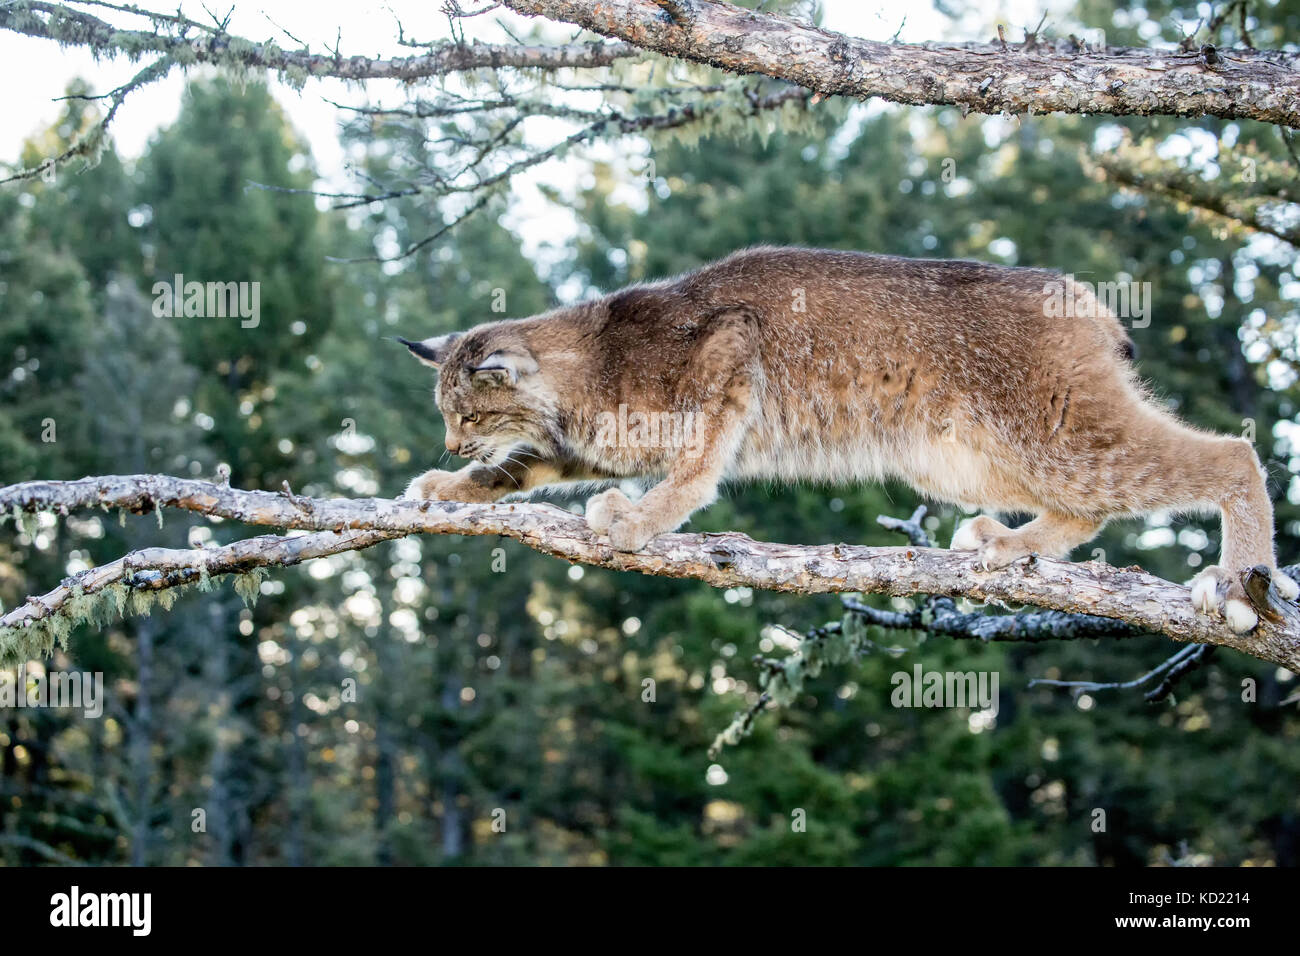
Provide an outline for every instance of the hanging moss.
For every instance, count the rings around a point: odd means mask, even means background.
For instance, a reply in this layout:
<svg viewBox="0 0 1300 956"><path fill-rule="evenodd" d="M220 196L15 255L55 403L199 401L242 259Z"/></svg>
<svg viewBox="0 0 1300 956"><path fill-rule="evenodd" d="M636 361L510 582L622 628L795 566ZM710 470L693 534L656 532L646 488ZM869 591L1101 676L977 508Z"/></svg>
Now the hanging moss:
<svg viewBox="0 0 1300 956"><path fill-rule="evenodd" d="M131 592L129 601L130 613L137 616L150 616L156 595L154 591L144 589L138 589Z"/></svg>
<svg viewBox="0 0 1300 956"><path fill-rule="evenodd" d="M17 519L18 530L30 538L35 538L39 530L39 519L36 514L24 512L19 512Z"/></svg>
<svg viewBox="0 0 1300 956"><path fill-rule="evenodd" d="M244 601L245 606L250 608L255 605L260 594L260 586L267 573L264 568L256 568L249 572L235 577L234 586L236 591Z"/></svg>
<svg viewBox="0 0 1300 956"><path fill-rule="evenodd" d="M66 649L73 629L83 623L101 629L128 615L148 616L156 604L169 611L181 593L190 589L211 590L212 580L206 569L200 569L196 582L160 589L133 587L121 581L87 594L79 585L73 585L67 598L57 613L18 626L0 627L0 667L14 666L26 660L49 657L57 647ZM249 608L255 604L267 572L265 568L256 568L244 573L231 575L236 591Z"/></svg>
<svg viewBox="0 0 1300 956"><path fill-rule="evenodd" d="M841 666L857 659L877 647L876 640L886 637L883 629L874 625L868 625L857 615L847 614L843 619L812 630L801 638L799 648L785 659L765 659L760 661L761 670L758 681L760 692L766 695L773 709L781 709L793 705L803 692L807 680L818 678L827 667ZM724 747L737 745L751 733L760 709L749 708L736 714L731 723L716 736L708 751L715 757Z"/></svg>

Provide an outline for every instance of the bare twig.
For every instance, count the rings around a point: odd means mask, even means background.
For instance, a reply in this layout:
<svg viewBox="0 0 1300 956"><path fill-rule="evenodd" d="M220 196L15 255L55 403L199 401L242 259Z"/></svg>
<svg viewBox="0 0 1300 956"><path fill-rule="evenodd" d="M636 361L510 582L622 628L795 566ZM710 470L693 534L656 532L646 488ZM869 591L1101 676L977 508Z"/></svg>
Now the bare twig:
<svg viewBox="0 0 1300 956"><path fill-rule="evenodd" d="M129 93L166 76L175 64L171 58L165 56L140 71L127 83L108 93L97 97L83 97L87 99L109 99L110 105L105 116L80 135L59 155L45 159L36 166L20 170L0 180L0 186L10 182L49 177L60 167L77 158L81 158L93 165L97 160L98 151L103 147L107 130Z"/></svg>

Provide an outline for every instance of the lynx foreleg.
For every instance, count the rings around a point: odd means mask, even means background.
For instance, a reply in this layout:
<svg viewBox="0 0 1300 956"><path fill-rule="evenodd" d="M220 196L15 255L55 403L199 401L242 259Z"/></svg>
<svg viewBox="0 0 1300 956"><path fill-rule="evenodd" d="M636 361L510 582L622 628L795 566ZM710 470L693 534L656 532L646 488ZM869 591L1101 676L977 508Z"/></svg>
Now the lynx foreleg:
<svg viewBox="0 0 1300 956"><path fill-rule="evenodd" d="M634 503L618 489L608 489L589 500L586 511L588 525L597 534L607 537L611 546L620 551L639 551L657 535L674 530L687 520L693 512L713 501L721 478L738 440L739 416L733 411L726 411L698 449L680 449L667 477Z"/></svg>
<svg viewBox="0 0 1300 956"><path fill-rule="evenodd" d="M622 551L639 551L655 536L678 528L695 511L715 499L718 485L739 444L750 403L754 357L753 330L749 315L739 309L717 316L702 337L684 375L674 402L689 419L683 423L683 434L690 434L690 440L672 450L673 458L666 477L635 503L613 488L589 500L586 520L593 531L607 537L613 547Z"/></svg>

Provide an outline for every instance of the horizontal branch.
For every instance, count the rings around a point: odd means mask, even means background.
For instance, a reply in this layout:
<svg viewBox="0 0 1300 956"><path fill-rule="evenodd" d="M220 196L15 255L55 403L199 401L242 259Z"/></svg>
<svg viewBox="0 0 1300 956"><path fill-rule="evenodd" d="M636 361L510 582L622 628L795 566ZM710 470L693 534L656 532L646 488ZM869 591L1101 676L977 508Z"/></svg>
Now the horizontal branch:
<svg viewBox="0 0 1300 956"><path fill-rule="evenodd" d="M755 541L742 534L664 534L637 553L618 552L595 537L581 517L553 505L513 503L477 504L379 499L314 499L283 492L237 490L221 484L160 475L90 477L77 481L36 481L0 488L0 512L67 512L84 508L120 509L143 514L165 506L246 524L317 531L379 531L395 536L415 533L506 536L552 556L590 565L667 577L697 579L717 587L741 586L793 593L871 593L905 596L921 594L961 597L1002 606L1024 605L1109 618L1180 641L1226 646L1300 672L1300 609L1286 604L1248 634L1235 634L1219 619L1195 613L1187 589L1136 569L1121 569L1094 562L1078 563L1038 559L991 571L982 570L969 553L918 547L867 547L843 544L799 546Z"/></svg>
<svg viewBox="0 0 1300 956"><path fill-rule="evenodd" d="M57 612L77 595L98 593L120 582L135 590L161 590L195 583L203 577L247 573L255 569L276 566L289 566L343 552L359 550L403 535L391 532L319 532L314 534L291 536L262 536L241 540L222 547L187 549L150 548L132 552L112 562L73 575L45 595L29 598L26 603L0 617L0 627L22 626Z"/></svg>
<svg viewBox="0 0 1300 956"><path fill-rule="evenodd" d="M1092 49L1074 42L1051 46L1030 33L1021 44L911 44L878 42L843 35L783 16L758 12L711 0L676 0L671 11L655 0L504 0L506 6L519 13L570 23L652 52L744 74L763 74L827 94L879 98L910 105L953 105L982 114L1055 112L1124 115L1213 116L1230 119L1244 118L1287 127L1300 127L1300 54L1246 49L1217 50L1209 44L1191 52L1125 48Z"/></svg>
<svg viewBox="0 0 1300 956"><path fill-rule="evenodd" d="M391 79L409 82L482 68L555 69L608 67L619 60L643 55L637 48L621 43L575 43L556 45L497 44L444 42L429 45L427 53L402 57L385 58L285 50L271 42L254 42L177 16L142 10L131 11L154 20L156 27L153 31L122 29L106 21L63 4L20 0L0 6L0 28L31 37L57 40L61 45L84 47L99 55L126 55L135 58L147 53L167 54L182 64L215 64L351 80Z"/></svg>
<svg viewBox="0 0 1300 956"><path fill-rule="evenodd" d="M178 549L148 548L130 553L114 561L73 575L45 594L28 597L25 603L0 617L0 666L30 657L34 650L48 655L76 621L96 618L98 607L124 611L130 598L141 611L149 606L139 595L190 587L226 575L245 575L272 567L285 567L343 552L360 550L403 534L382 531L324 532L293 536L258 536L215 548Z"/></svg>

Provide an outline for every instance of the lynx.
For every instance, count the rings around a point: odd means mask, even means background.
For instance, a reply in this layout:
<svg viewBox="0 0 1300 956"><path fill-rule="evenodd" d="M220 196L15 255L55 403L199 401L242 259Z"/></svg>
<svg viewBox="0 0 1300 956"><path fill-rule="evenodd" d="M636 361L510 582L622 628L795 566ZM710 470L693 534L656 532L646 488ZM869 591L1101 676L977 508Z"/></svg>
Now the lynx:
<svg viewBox="0 0 1300 956"><path fill-rule="evenodd" d="M434 397L446 423L446 448L473 463L455 472L428 471L410 482L408 498L483 502L568 483L611 484L627 478L659 479L638 501L611 487L588 500L588 526L617 550L636 551L714 500L723 480L851 482L897 478L938 501L1037 516L1015 529L981 514L959 526L950 544L992 570L1032 555L1065 558L1111 520L1169 510L1222 513L1221 563L1204 568L1193 581L1190 599L1204 613L1222 614L1234 631L1250 631L1259 620L1242 583L1244 570L1263 565L1271 574L1276 598L1295 600L1300 587L1276 571L1271 501L1251 443L1187 427L1149 397L1131 364L1132 346L1118 319L1067 276L1036 269L810 249L758 247L742 251L678 278L628 287L598 299L525 319L497 321L419 342L401 340L421 362L440 370ZM1076 306L1068 316L1044 305L1064 284Z"/></svg>

